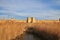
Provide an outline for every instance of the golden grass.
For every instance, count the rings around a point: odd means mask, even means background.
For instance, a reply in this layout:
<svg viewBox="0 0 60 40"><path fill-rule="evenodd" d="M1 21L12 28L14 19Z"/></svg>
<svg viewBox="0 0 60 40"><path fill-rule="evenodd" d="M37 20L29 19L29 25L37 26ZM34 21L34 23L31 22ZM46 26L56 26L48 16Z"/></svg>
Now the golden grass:
<svg viewBox="0 0 60 40"><path fill-rule="evenodd" d="M27 29L28 26L33 27L38 31L39 31L43 30L52 34L58 34L60 37L60 22L58 21L41 21L34 23L30 23L22 22L18 22L15 20L16 21L6 20L0 20L0 40L9 40L14 38L18 35L22 34L26 27Z"/></svg>

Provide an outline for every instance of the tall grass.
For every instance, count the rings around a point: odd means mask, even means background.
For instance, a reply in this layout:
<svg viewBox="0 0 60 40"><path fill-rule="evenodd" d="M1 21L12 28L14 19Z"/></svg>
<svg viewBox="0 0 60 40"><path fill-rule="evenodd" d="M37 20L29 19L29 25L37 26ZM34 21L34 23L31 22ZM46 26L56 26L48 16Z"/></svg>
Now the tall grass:
<svg viewBox="0 0 60 40"><path fill-rule="evenodd" d="M0 40L10 40L16 38L18 35L23 34L24 31L26 31L26 28L32 27L33 28L35 32L34 32L34 36L36 33L36 37L38 34L39 36L41 32L41 35L44 39L43 32L44 34L44 35L49 34L50 35L56 36L57 39L57 37L55 34L59 35L58 36L59 38L60 36L60 22L54 22L56 21L49 22L45 22L33 23L28 23L22 22L18 22L15 20L16 21L6 20L1 20L0 23ZM33 32L28 31L31 33L33 33ZM53 35L53 34L54 34L55 35ZM55 38L55 37L54 36L54 38Z"/></svg>

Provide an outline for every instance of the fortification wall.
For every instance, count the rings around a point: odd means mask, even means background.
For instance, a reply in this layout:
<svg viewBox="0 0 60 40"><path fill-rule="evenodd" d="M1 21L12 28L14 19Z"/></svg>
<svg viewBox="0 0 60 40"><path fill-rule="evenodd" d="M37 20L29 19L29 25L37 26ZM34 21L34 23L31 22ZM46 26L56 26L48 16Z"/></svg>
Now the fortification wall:
<svg viewBox="0 0 60 40"><path fill-rule="evenodd" d="M59 22L59 20L37 20L36 22L40 23L41 22L50 22L48 23L53 22Z"/></svg>
<svg viewBox="0 0 60 40"><path fill-rule="evenodd" d="M28 17L27 20L17 20L13 18L11 19L9 19L9 21L10 21L14 22L13 21L17 22L21 22L30 23L34 23L45 22L60 22L60 17L59 20L37 20L33 17ZM6 20L0 20L0 23L2 21L3 22L8 21Z"/></svg>
<svg viewBox="0 0 60 40"><path fill-rule="evenodd" d="M26 24L26 20L16 20L16 22L25 22Z"/></svg>

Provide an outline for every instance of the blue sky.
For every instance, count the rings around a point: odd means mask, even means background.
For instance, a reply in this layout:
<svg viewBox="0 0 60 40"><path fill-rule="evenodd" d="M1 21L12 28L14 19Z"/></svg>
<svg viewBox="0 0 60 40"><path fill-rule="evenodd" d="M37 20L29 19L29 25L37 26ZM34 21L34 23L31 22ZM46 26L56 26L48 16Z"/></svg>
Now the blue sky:
<svg viewBox="0 0 60 40"><path fill-rule="evenodd" d="M38 19L48 19L48 20L52 20L52 19L54 20L60 18L60 0L0 0L0 18L2 18L2 17L6 17L6 18L14 17L18 19L21 17L21 19L25 18L25 17L37 17ZM22 17L24 17L22 18Z"/></svg>

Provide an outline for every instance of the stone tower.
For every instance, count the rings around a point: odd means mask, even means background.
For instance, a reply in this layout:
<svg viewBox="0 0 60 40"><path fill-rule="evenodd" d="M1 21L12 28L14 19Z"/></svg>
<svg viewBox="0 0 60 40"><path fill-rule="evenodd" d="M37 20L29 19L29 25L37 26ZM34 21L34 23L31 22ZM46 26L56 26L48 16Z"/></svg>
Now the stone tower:
<svg viewBox="0 0 60 40"><path fill-rule="evenodd" d="M29 17L27 17L27 23L31 23L31 18Z"/></svg>
<svg viewBox="0 0 60 40"><path fill-rule="evenodd" d="M34 17L28 17L27 19L27 23L35 23L36 21Z"/></svg>
<svg viewBox="0 0 60 40"><path fill-rule="evenodd" d="M31 17L31 23L35 23L36 21L34 17Z"/></svg>
<svg viewBox="0 0 60 40"><path fill-rule="evenodd" d="M60 17L59 20L60 22Z"/></svg>

